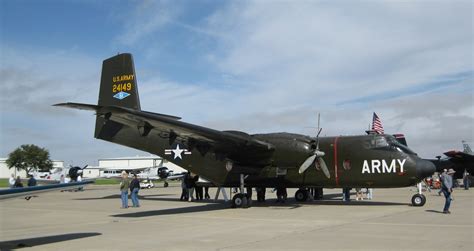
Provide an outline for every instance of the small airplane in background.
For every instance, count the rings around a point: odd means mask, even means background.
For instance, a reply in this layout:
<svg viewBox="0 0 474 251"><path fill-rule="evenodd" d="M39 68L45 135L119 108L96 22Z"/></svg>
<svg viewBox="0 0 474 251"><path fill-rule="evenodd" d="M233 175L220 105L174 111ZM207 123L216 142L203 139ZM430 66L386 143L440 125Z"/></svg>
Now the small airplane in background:
<svg viewBox="0 0 474 251"><path fill-rule="evenodd" d="M121 178L121 171L125 171L130 174L137 174L137 177L142 181L148 180L155 181L164 181L164 187L168 187L169 185L168 181L177 180L181 179L184 175L184 173L180 173L174 174L174 171L166 167L108 167L103 169L104 173L103 177L108 178Z"/></svg>
<svg viewBox="0 0 474 251"><path fill-rule="evenodd" d="M47 183L45 184L60 183L61 181L61 175L65 178L68 174L71 181L77 181L77 177L82 174L84 170L89 166L87 165L83 166L85 167L74 166L70 165L69 168L65 168L59 167L54 168L48 172L35 172L31 175L36 179L38 183Z"/></svg>

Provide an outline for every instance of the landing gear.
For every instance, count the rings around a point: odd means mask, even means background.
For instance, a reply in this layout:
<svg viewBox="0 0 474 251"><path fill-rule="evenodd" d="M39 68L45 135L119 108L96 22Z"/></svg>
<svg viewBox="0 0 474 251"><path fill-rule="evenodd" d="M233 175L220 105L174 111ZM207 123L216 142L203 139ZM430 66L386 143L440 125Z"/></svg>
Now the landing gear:
<svg viewBox="0 0 474 251"><path fill-rule="evenodd" d="M416 194L414 195L413 196L411 200L412 204L412 205L416 207L420 207L424 205L426 202L426 197L422 194Z"/></svg>
<svg viewBox="0 0 474 251"><path fill-rule="evenodd" d="M295 197L296 201L301 202L303 202L307 200L308 198L308 190L304 189L298 189L295 194Z"/></svg>
<svg viewBox="0 0 474 251"><path fill-rule="evenodd" d="M232 200L232 208L246 208L250 207L251 203L251 199L248 195L244 193L244 188L245 184L244 181L246 177L245 178L244 174L241 174L240 177L240 193L235 194Z"/></svg>
<svg viewBox="0 0 474 251"><path fill-rule="evenodd" d="M166 181L165 181L163 186L166 187L170 186L168 185L170 184Z"/></svg>
<svg viewBox="0 0 474 251"><path fill-rule="evenodd" d="M418 207L419 207L423 206L426 202L426 198L422 193L422 186L421 182L417 185L418 191L418 193L412 196L412 197L411 201L413 206Z"/></svg>
<svg viewBox="0 0 474 251"><path fill-rule="evenodd" d="M249 199L247 195L248 194L237 193L239 194L235 194L232 200L232 208L246 208L250 207Z"/></svg>

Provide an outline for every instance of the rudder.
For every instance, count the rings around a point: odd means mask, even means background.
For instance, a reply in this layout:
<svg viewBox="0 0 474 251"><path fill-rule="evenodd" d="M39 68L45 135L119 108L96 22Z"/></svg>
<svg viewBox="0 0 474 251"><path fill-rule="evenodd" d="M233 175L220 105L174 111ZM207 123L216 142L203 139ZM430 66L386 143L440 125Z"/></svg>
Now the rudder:
<svg viewBox="0 0 474 251"><path fill-rule="evenodd" d="M101 78L98 102L98 106L104 107L111 106L123 107L137 110L141 110L133 59L132 55L128 53L120 54L103 61ZM123 125L119 123L105 119L105 117L97 115L96 120L95 133L95 137L109 141L122 129Z"/></svg>
<svg viewBox="0 0 474 251"><path fill-rule="evenodd" d="M98 103L99 106L116 106L129 108L137 110L141 110L140 105L133 59L132 55L128 53L120 54L103 61L100 87Z"/></svg>

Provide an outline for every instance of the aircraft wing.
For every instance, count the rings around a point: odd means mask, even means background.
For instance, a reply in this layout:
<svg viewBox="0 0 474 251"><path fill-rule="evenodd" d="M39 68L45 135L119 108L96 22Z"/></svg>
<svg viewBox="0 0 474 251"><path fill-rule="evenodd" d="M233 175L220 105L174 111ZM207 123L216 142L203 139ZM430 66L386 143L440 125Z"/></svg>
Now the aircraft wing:
<svg viewBox="0 0 474 251"><path fill-rule="evenodd" d="M195 147L203 155L210 151L223 154L228 158L238 163L247 163L258 164L259 161L266 161L266 157L275 149L272 145L258 140L247 134L242 132L232 131L220 131L188 123L180 121L180 118L168 115L149 112L122 107L112 106L100 106L87 104L73 103L62 103L54 105L85 110L91 110L96 111L97 115L103 117L107 120L111 120L138 129L147 134L152 130L158 133L161 137L170 139L170 145L176 140L187 143L187 147L191 150ZM251 156L259 156L255 158L251 158Z"/></svg>
<svg viewBox="0 0 474 251"><path fill-rule="evenodd" d="M58 190L71 189L77 188L94 183L93 179L88 181L57 184L47 185L19 188L0 189L0 200L8 199L12 198L21 197L29 197L38 193L42 193L47 192Z"/></svg>
<svg viewBox="0 0 474 251"><path fill-rule="evenodd" d="M443 153L447 156L450 157L455 161L470 162L474 162L474 155L469 154L464 152L458 151L456 151L452 150L454 151L450 151Z"/></svg>

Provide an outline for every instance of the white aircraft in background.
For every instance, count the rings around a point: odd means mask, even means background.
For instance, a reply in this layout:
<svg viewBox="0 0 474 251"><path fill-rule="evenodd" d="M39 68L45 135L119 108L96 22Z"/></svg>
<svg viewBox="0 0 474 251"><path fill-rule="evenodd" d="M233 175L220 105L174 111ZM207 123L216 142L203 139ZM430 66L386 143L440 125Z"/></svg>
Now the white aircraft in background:
<svg viewBox="0 0 474 251"><path fill-rule="evenodd" d="M60 183L62 175L65 179L68 174L71 181L77 181L77 177L81 174L82 174L84 169L87 168L88 164L83 167L75 166L71 166L68 168L57 167L52 169L48 172L35 172L31 175L36 179L38 183Z"/></svg>
<svg viewBox="0 0 474 251"><path fill-rule="evenodd" d="M121 178L121 171L125 171L130 174L136 173L140 180L148 180L153 181L164 180L164 187L168 187L168 181L181 179L185 175L182 173L174 174L173 170L169 170L169 168L165 167L111 167L103 169L103 177L108 178Z"/></svg>

